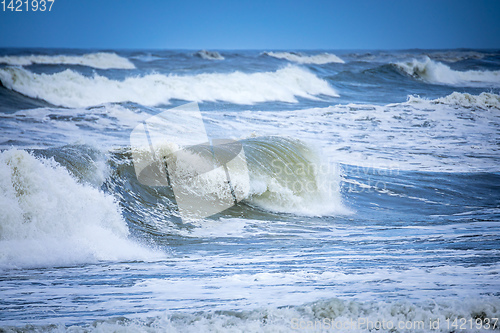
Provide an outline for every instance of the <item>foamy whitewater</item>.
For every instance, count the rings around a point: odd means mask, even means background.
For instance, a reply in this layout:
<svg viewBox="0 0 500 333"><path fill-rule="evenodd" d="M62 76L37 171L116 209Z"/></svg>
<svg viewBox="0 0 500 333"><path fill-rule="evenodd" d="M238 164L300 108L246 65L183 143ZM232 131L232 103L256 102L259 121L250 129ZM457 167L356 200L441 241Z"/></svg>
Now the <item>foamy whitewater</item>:
<svg viewBox="0 0 500 333"><path fill-rule="evenodd" d="M334 89L325 82L303 68L289 66L273 72L254 73L248 74L236 71L228 74L210 73L180 76L176 75L150 74L140 77L130 77L123 80L115 80L96 74L91 77L85 76L75 71L68 69L56 74L37 74L23 68L10 68L0 69L0 79L5 87L19 92L27 96L44 100L55 105L70 107L82 107L93 106L105 103L125 102L129 101L149 106L170 104L171 99L201 101L224 101L240 104L250 104L269 101L297 102L297 97L314 98L318 95L338 96Z"/></svg>
<svg viewBox="0 0 500 333"><path fill-rule="evenodd" d="M124 50L94 51L2 49L0 59L0 332L63 332L477 332L499 331L500 303L500 50L324 51L195 51ZM194 209L203 210L204 199L216 206L229 201L229 206L208 217L185 217L181 199L189 198ZM189 102L197 102L201 113L181 111Z"/></svg>
<svg viewBox="0 0 500 333"><path fill-rule="evenodd" d="M421 61L414 59L410 62L397 63L396 66L408 74L416 78L421 79L430 83L463 86L469 86L500 87L500 71L478 70L457 71L442 63L432 60L427 56L423 61Z"/></svg>
<svg viewBox="0 0 500 333"><path fill-rule="evenodd" d="M313 55L304 55L299 53L289 52L265 52L262 54L272 57L302 64L316 64L318 65L332 63L344 63L344 61L334 54L324 53Z"/></svg>
<svg viewBox="0 0 500 333"><path fill-rule="evenodd" d="M99 53L93 53L76 56L77 55L50 55L4 56L0 57L0 63L19 66L28 66L34 64L59 65L78 65L91 67L99 69L134 69L135 67L132 62L131 62L126 58L121 57L114 53L105 53L101 52Z"/></svg>

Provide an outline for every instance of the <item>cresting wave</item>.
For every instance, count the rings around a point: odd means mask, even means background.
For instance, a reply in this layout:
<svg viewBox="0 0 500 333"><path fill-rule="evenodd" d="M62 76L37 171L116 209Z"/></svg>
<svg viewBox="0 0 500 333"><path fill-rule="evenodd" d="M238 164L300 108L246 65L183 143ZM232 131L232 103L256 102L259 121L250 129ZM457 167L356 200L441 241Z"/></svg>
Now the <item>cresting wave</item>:
<svg viewBox="0 0 500 333"><path fill-rule="evenodd" d="M265 52L262 54L272 57L280 59L284 59L290 61L302 64L319 64L317 65L332 63L344 63L344 61L336 55L328 53L322 53L317 55L313 55L309 56L298 53L292 52Z"/></svg>
<svg viewBox="0 0 500 333"><path fill-rule="evenodd" d="M121 331L132 332L157 331L180 332L285 332L296 331L319 332L390 332L394 333L411 332L419 333L426 332L454 332L453 322L461 324L461 319L472 320L473 328L478 318L478 323L482 323L483 329L470 330L476 332L488 332L498 330L498 325L493 329L494 320L489 320L488 329L484 329L486 322L485 318L497 318L500 314L500 302L496 298L472 299L468 302L456 301L443 301L428 303L413 303L409 301L377 302L363 302L335 298L331 298L293 307L268 307L247 311L225 311L188 313L169 311L153 318L139 319L114 318L96 321L90 325L66 327L62 325L42 326L37 327L27 326L22 331L73 332L114 332Z"/></svg>
<svg viewBox="0 0 500 333"><path fill-rule="evenodd" d="M441 84L455 86L484 87L500 87L500 71L481 71L477 70L461 71L457 71L442 63L432 60L428 57L425 57L422 61L415 59L409 62L402 62L394 64L398 69L411 76L424 81L434 84Z"/></svg>
<svg viewBox="0 0 500 333"><path fill-rule="evenodd" d="M246 139L242 141L250 173L250 192L249 203L271 211L297 214L302 215L319 215L342 214L348 213L347 209L343 206L340 193L340 178L339 171L336 165L328 164L321 160L318 153L300 141L284 137L263 137Z"/></svg>
<svg viewBox="0 0 500 333"><path fill-rule="evenodd" d="M6 56L0 57L0 63L17 66L26 66L34 64L39 64L56 65L60 64L69 65L78 65L91 67L99 69L133 69L135 68L134 64L127 59L119 56L114 53L92 53L79 56L61 55L40 55L18 56Z"/></svg>
<svg viewBox="0 0 500 333"><path fill-rule="evenodd" d="M0 152L0 267L39 267L69 265L107 260L141 260L160 257L156 253L127 239L129 231L121 215L120 208L112 196L103 193L90 185L77 182L66 169L51 159L37 158L25 151L17 150Z"/></svg>
<svg viewBox="0 0 500 333"><path fill-rule="evenodd" d="M122 81L114 80L96 74L92 77L85 76L69 69L55 74L37 74L22 68L9 67L0 70L0 81L7 88L33 98L42 99L54 105L69 107L85 107L99 105L105 103L134 102L149 106L168 104L171 99L176 99L192 101L225 101L240 104L251 104L260 102L277 101L296 103L298 97L313 99L317 99L317 95L339 96L335 90L325 81L306 70L295 66L288 66L274 72L260 72L248 74L239 71L227 74L204 74L180 76L174 75L151 74L140 77L129 77Z"/></svg>
<svg viewBox="0 0 500 333"><path fill-rule="evenodd" d="M258 137L245 139L241 141L246 159L245 171L248 167L248 176L240 169L230 168L231 183L238 198L245 194L242 205L238 206L238 216L251 216L255 209L271 212L313 216L344 214L350 213L342 203L340 189L340 176L337 166L325 164L319 157L317 153L301 141L284 137ZM185 192L192 192L201 197L216 198L220 201L226 200L230 196L225 185L227 178L222 170L199 174L199 166L206 162L203 153L194 153L186 159L186 155L172 155L172 151L178 150L174 145L166 143L155 151L155 156L164 156L169 168L170 181L186 186ZM118 192L118 196L127 195L120 190L126 186L134 186L135 197L130 199L144 202L152 199L140 198L141 196L154 197L159 200L166 199L173 201L172 192L151 188L138 184L134 167L130 161L130 152L121 150L115 155L120 163L117 173L122 176L113 179L114 187ZM135 156L148 152L147 148L142 151L134 151ZM129 201L127 205L134 205Z"/></svg>

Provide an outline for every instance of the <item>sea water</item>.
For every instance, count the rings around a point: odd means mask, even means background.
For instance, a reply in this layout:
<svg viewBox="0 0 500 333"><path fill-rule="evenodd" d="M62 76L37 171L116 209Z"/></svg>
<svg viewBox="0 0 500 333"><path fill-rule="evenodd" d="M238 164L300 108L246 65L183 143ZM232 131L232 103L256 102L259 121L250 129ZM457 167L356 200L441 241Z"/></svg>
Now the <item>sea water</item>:
<svg viewBox="0 0 500 333"><path fill-rule="evenodd" d="M491 331L500 311L500 50L316 51L214 51L2 49L0 58L0 331L83 331L254 332L323 331L460 332ZM137 180L130 138L133 128L162 113L172 138L183 138L195 123L170 109L197 101L208 138L232 139L242 144L248 170L248 184L239 177L232 177L232 186L246 195L237 205L207 218L184 219L169 186L146 186ZM205 176L202 193L222 196L224 180ZM193 178L188 166L176 169L175 177Z"/></svg>

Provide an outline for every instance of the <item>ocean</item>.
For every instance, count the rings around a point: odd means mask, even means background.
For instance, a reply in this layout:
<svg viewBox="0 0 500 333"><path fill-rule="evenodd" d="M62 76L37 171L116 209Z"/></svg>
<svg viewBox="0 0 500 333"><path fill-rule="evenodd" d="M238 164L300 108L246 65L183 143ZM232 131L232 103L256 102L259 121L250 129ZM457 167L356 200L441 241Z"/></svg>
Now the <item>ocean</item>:
<svg viewBox="0 0 500 333"><path fill-rule="evenodd" d="M364 50L272 51L0 49L0 332L301 332L487 332L500 330L500 155L500 50Z"/></svg>

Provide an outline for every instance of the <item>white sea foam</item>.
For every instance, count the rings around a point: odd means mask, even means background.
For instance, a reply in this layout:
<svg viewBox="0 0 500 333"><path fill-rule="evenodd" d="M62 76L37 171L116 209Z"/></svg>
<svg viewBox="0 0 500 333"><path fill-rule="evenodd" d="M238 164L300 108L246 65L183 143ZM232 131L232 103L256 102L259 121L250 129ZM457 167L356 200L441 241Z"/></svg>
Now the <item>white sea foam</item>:
<svg viewBox="0 0 500 333"><path fill-rule="evenodd" d="M55 105L70 107L85 107L108 103L130 101L150 106L164 104L168 104L171 99L177 99L193 101L226 101L239 104L250 104L270 101L297 102L297 97L316 99L318 95L338 96L337 92L325 81L306 70L295 66L288 66L274 72L259 72L250 74L238 72L226 74L203 74L183 76L172 75L152 74L140 77L130 77L122 81L113 80L95 73L93 77L87 77L69 69L55 74L37 74L22 68L10 68L0 69L0 80L5 87L30 97L42 99Z"/></svg>
<svg viewBox="0 0 500 333"><path fill-rule="evenodd" d="M453 106L468 108L477 108L484 109L493 108L500 109L500 95L489 93L484 92L479 95L475 95L464 93L455 92L450 95L432 100L421 98L417 96L408 96L408 103L413 104L443 104Z"/></svg>
<svg viewBox="0 0 500 333"><path fill-rule="evenodd" d="M429 57L425 57L425 59L421 60L414 59L409 62L401 62L395 64L398 68L409 75L433 84L440 84L456 86L500 87L500 71L482 71L478 70L460 71L454 70L442 63L431 60Z"/></svg>
<svg viewBox="0 0 500 333"><path fill-rule="evenodd" d="M99 69L133 69L135 68L134 64L127 59L119 56L114 53L105 53L102 52L98 53L85 54L80 56L70 55L39 55L17 56L4 56L0 57L0 63L18 66L26 66L34 64L46 64L55 65L59 64L70 65L79 65L91 67Z"/></svg>
<svg viewBox="0 0 500 333"><path fill-rule="evenodd" d="M334 54L328 53L323 53L315 55L304 55L299 53L287 52L265 52L264 54L275 58L282 59L286 59L286 60L302 64L319 64L317 65L332 63L344 63L344 61L340 58Z"/></svg>
<svg viewBox="0 0 500 333"><path fill-rule="evenodd" d="M240 112L237 118L231 121L230 127L235 129L239 135L273 135L280 134L315 142L333 162L366 167L388 169L396 172L401 169L414 170L466 172L477 171L498 171L500 155L496 138L500 121L498 115L500 95L488 93L477 95L456 93L434 100L426 100L411 96L408 102L385 105L371 105L351 104L293 111L267 112ZM227 121L212 119L212 113L205 116L222 128Z"/></svg>
<svg viewBox="0 0 500 333"><path fill-rule="evenodd" d="M252 310L238 311L222 311L216 312L208 311L192 313L168 311L152 318L139 318L128 320L121 318L113 318L97 321L90 325L65 327L64 326L26 327L26 329L36 331L44 330L51 332L174 332L271 332L293 332L297 331L318 332L392 332L397 333L450 332L453 328L452 324L456 318L459 328L461 323L460 319L465 317L466 327L470 327L469 318L474 328L466 332L491 332L494 319L491 320L487 330L485 319L477 323L483 323L482 328L476 328L475 318L498 318L500 306L498 299L491 298L479 299L471 299L466 302L460 300L450 301L438 301L423 303L413 303L409 301L375 302L364 302L335 298L330 298L294 307L264 307Z"/></svg>
<svg viewBox="0 0 500 333"><path fill-rule="evenodd" d="M86 145L92 147L100 147L104 149L110 149L114 147L128 145L130 130L149 117L148 113L130 109L118 104L108 104L88 109L84 108L67 109L63 108L45 108L21 110L11 114L7 113L0 113L0 122L4 125L0 134L0 149L8 149L14 145L18 147L33 148L61 146L69 144ZM109 128L113 128L113 135L110 136Z"/></svg>
<svg viewBox="0 0 500 333"><path fill-rule="evenodd" d="M407 102L384 105L370 105L352 104L300 110L272 112L246 111L239 112L215 111L204 112L203 116L211 133L221 133L224 137L239 140L256 136L285 136L299 139L321 150L328 165L342 163L368 168L389 169L396 173L398 169L415 170L464 172L479 171L498 171L500 155L496 138L500 121L498 114L500 107L500 95L491 93L483 93L476 95L456 92L433 100L410 96ZM128 131L151 115L147 112L118 105L104 105L98 108L82 109L64 109L46 108L21 111L0 116L5 128L0 135L0 141L6 149L14 142L33 147L41 144L39 138L46 137L45 144L84 143L91 145L124 146L129 144ZM189 120L173 112L169 117L171 134L182 139L190 125ZM255 182L252 189L259 194L259 183ZM110 133L107 128L116 129Z"/></svg>
<svg viewBox="0 0 500 333"><path fill-rule="evenodd" d="M129 231L121 215L119 206L113 198L88 185L78 183L67 171L52 160L40 159L36 158L25 151L11 150L0 153L0 267L35 267L67 265L105 260L131 260L152 258L159 255L127 239Z"/></svg>

